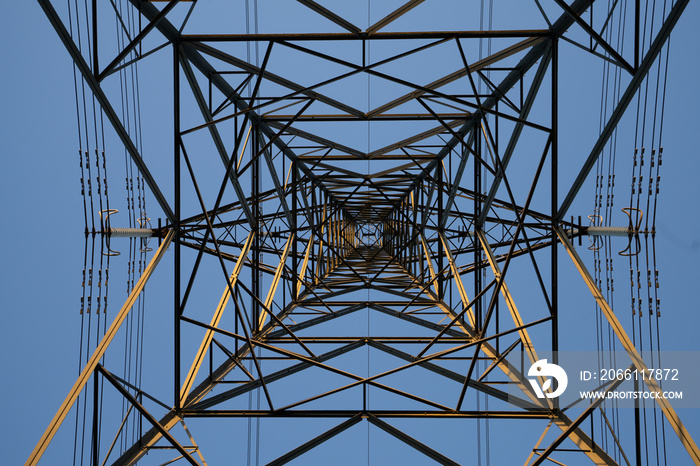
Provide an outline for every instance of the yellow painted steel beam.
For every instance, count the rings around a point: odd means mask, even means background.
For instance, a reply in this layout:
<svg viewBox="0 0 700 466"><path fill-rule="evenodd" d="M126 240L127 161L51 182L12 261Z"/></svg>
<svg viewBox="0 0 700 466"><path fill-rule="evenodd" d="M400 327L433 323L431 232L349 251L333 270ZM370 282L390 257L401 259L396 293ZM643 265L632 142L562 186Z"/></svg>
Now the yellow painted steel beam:
<svg viewBox="0 0 700 466"><path fill-rule="evenodd" d="M247 145L251 133L252 127L252 123L249 127L244 143L240 152L240 155L237 162L236 170L238 170L242 161Z"/></svg>
<svg viewBox="0 0 700 466"><path fill-rule="evenodd" d="M292 245L295 239L295 235L293 232L288 239L278 266L275 273L274 277L266 298L264 307L259 318L258 329L262 329L263 326L267 317L268 312L272 312L271 307L274 296L279 284L281 276L284 270L285 263L289 254Z"/></svg>
<svg viewBox="0 0 700 466"><path fill-rule="evenodd" d="M226 286L212 319L210 325L217 328L228 302L231 297L230 290L234 288L247 257L254 239L255 231L253 230L249 235L240 253L237 261L229 280L230 286ZM183 384L180 394L180 403L184 405L199 370L214 336L214 330L207 330L187 376Z"/></svg>
<svg viewBox="0 0 700 466"><path fill-rule="evenodd" d="M203 466L208 466L208 465L201 452L201 450L196 442L187 426L184 421L184 419L181 419L180 422L190 441L192 446L195 448L195 451L198 455L201 461Z"/></svg>
<svg viewBox="0 0 700 466"><path fill-rule="evenodd" d="M73 405L94 371L120 327L124 321L171 242L174 236L174 231L170 230L166 236L122 307L85 366L75 383L25 464L25 466L32 466L37 464Z"/></svg>
<svg viewBox="0 0 700 466"><path fill-rule="evenodd" d="M463 283L447 240L443 232L439 232L439 236L441 241L449 263L453 276L454 283L456 284L464 307L469 306L469 299ZM474 315L472 310L470 307L466 312L472 327L476 328Z"/></svg>
<svg viewBox="0 0 700 466"><path fill-rule="evenodd" d="M439 295L439 291L437 283L435 270L432 262L424 235L421 233L420 235L421 243L426 259L429 269L429 271L435 292L436 296Z"/></svg>
<svg viewBox="0 0 700 466"><path fill-rule="evenodd" d="M561 227L556 227L556 233L575 265L616 335L630 357L633 364L638 371L649 371L642 357L627 334L622 325L594 281L583 262ZM676 433L679 439L688 452L695 464L700 464L700 451L668 400L658 396L656 400L669 423ZM661 388L653 378L642 378L651 392L662 393Z"/></svg>
<svg viewBox="0 0 700 466"><path fill-rule="evenodd" d="M531 452L527 458L524 464L524 466L528 466L534 455L536 451L539 447L544 438L549 430L552 424L551 420L545 429L534 446Z"/></svg>
<svg viewBox="0 0 700 466"><path fill-rule="evenodd" d="M305 283L305 277L310 255L313 248L314 242L313 237L310 237L308 242L306 251L302 265L302 267L297 278L299 285L297 288L297 294L296 298L300 298L302 287Z"/></svg>

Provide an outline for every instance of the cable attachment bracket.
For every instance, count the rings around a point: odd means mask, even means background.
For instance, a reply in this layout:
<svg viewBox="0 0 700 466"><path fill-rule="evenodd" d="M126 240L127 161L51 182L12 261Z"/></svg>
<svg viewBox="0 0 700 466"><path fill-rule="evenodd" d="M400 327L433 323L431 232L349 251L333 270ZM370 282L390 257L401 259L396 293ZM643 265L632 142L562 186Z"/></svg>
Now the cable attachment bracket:
<svg viewBox="0 0 700 466"><path fill-rule="evenodd" d="M628 227L628 246L617 254L623 256L635 256L639 254L641 250L641 242L639 236L643 216L643 212L641 209L629 207L626 207L621 209L628 217L629 222ZM636 226L632 218L632 211L637 211L637 217ZM632 251L632 240L635 240L636 251Z"/></svg>

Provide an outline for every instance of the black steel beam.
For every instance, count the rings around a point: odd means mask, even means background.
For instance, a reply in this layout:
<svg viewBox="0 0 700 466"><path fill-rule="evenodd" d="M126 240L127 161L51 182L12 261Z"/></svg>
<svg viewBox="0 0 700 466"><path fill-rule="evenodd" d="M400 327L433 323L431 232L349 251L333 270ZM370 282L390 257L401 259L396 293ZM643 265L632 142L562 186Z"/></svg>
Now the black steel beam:
<svg viewBox="0 0 700 466"><path fill-rule="evenodd" d="M435 31L425 32L421 31L411 32L380 32L371 34L363 32L357 34L349 33L307 33L285 34L182 34L182 40L186 42L224 42L257 41L310 41L365 40L369 41L376 40L434 39L467 38L517 38L540 37L549 37L553 34L547 29L535 29L533 30L504 30L482 31Z"/></svg>
<svg viewBox="0 0 700 466"><path fill-rule="evenodd" d="M277 466L285 464L291 461L335 436L339 434L358 423L362 420L361 414L359 413L354 416L329 430L278 458L268 463L267 466Z"/></svg>
<svg viewBox="0 0 700 466"><path fill-rule="evenodd" d="M383 421L377 417L370 413L367 420L374 425L422 453L437 462L444 465L451 466L458 466L460 464L450 459L398 429Z"/></svg>
<svg viewBox="0 0 700 466"><path fill-rule="evenodd" d="M409 0L398 8L394 10L390 13L372 25L367 28L366 32L371 35L375 33L389 24L402 16L412 9L419 5L426 0Z"/></svg>
<svg viewBox="0 0 700 466"><path fill-rule="evenodd" d="M300 3L324 17L347 30L354 35L360 32L360 28L351 23L345 19L329 10L316 2L312 0L296 0Z"/></svg>
<svg viewBox="0 0 700 466"><path fill-rule="evenodd" d="M529 411L452 411L448 412L431 410L371 410L372 415L378 418L456 418L483 419L551 419L555 413L544 408L541 412ZM269 418L351 418L357 414L359 410L280 410L276 411L262 410L211 410L195 411L185 409L180 413L186 418L205 418L209 417L230 418L241 418L254 417Z"/></svg>

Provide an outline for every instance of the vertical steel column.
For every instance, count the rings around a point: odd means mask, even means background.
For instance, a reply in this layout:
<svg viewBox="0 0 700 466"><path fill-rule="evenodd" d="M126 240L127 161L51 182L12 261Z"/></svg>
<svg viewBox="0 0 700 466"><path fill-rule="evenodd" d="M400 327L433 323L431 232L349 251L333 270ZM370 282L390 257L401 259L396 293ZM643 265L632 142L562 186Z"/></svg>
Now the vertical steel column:
<svg viewBox="0 0 700 466"><path fill-rule="evenodd" d="M318 257L316 265L316 273L318 279L324 275L325 263L324 244L327 244L327 238L325 237L327 228L326 221L326 216L327 212L325 198L325 194L322 190L319 194L319 201L321 205L319 205L319 222L321 230L320 233L321 240L319 244Z"/></svg>
<svg viewBox="0 0 700 466"><path fill-rule="evenodd" d="M332 216L328 218L329 205L329 195L324 191L322 192L324 211L323 220L326 237L327 246L326 251L324 263L323 274L324 276L331 268L331 258L330 253L333 246L332 227Z"/></svg>
<svg viewBox="0 0 700 466"><path fill-rule="evenodd" d="M96 77L99 73L98 50L97 20L97 0L92 0L92 22L93 44L93 72Z"/></svg>
<svg viewBox="0 0 700 466"><path fill-rule="evenodd" d="M337 209L332 218L333 224L333 235L334 249L339 252L341 250L340 231L339 227L340 213ZM336 253L333 257L332 266L335 268L338 264L340 260L340 256Z"/></svg>
<svg viewBox="0 0 700 466"><path fill-rule="evenodd" d="M635 462L636 466L642 466L641 445L641 427L640 406L639 399L635 398L634 409L635 440L635 454L636 460ZM634 379L634 388L635 392L639 392L639 382L636 376Z"/></svg>
<svg viewBox="0 0 700 466"><path fill-rule="evenodd" d="M292 246L292 301L297 299L299 286L298 279L298 251L297 244L299 240L299 235L297 234L298 198L298 178L297 163L296 160L291 161L292 179L292 225L290 225L292 232L296 235L295 240Z"/></svg>
<svg viewBox="0 0 700 466"><path fill-rule="evenodd" d="M312 255L312 283L316 284L318 281L319 273L319 264L321 260L321 255L323 243L322 230L320 219L320 208L317 201L316 189L314 187L312 182L311 187L311 210L310 217L316 225L311 225L311 233L310 238L312 239L316 233L319 236L319 243L318 254L315 256ZM320 232L316 229L321 228ZM313 241L309 242L313 244ZM316 230L315 234L314 230Z"/></svg>
<svg viewBox="0 0 700 466"><path fill-rule="evenodd" d="M173 44L173 82L174 102L173 107L174 149L174 220L173 224L174 238L174 296L174 345L173 349L174 367L174 384L173 388L174 404L177 411L181 408L180 397L181 378L180 373L180 357L181 317L182 313L181 304L180 276L181 262L180 227L181 217L181 184L180 161L180 70L179 66L180 44L176 40Z"/></svg>
<svg viewBox="0 0 700 466"><path fill-rule="evenodd" d="M99 387L99 375L96 370L93 373L93 405L92 438L92 466L99 466L99 449L98 444L99 442L98 427L99 395L98 397Z"/></svg>
<svg viewBox="0 0 700 466"><path fill-rule="evenodd" d="M411 233L409 224L405 219L402 222L404 233L404 237L403 244L407 246L404 247L404 258L405 268L410 268L411 248L408 241L411 241ZM410 203L408 197L406 199L406 203L404 219L410 218L411 208ZM380 234L381 237L381 231Z"/></svg>
<svg viewBox="0 0 700 466"><path fill-rule="evenodd" d="M444 214L443 209L443 197L442 193L443 173L443 165L441 160L436 166L437 174L437 215L438 233L444 230L443 229L441 221ZM444 249L442 244L439 240L437 243L438 249L438 298L442 301L444 298L444 275L443 271L444 263Z"/></svg>
<svg viewBox="0 0 700 466"><path fill-rule="evenodd" d="M424 192L422 188L423 181L416 189L419 189L418 194L418 204L421 208L421 220L422 220L425 215ZM419 253L420 259L420 271L421 273L426 270L426 265L423 254ZM418 232L417 243L423 239L424 235L424 230L421 225L421 231ZM430 260L427 254L427 250L425 250L426 257ZM425 224L421 221L420 224L422 225ZM416 225L416 230L419 227ZM418 214L417 212L416 217L417 219Z"/></svg>
<svg viewBox="0 0 700 466"><path fill-rule="evenodd" d="M556 215L558 207L558 38L552 38L552 94L551 123L552 129L551 136L552 140L551 149L551 196L552 236L553 240L556 236L555 229L557 225ZM552 337L553 364L558 364L558 242L553 242L553 246L550 251L551 255L551 275ZM555 399L555 405L558 405L558 399Z"/></svg>
<svg viewBox="0 0 700 466"><path fill-rule="evenodd" d="M483 226L477 226L476 220L481 218L482 205L481 192L481 140L482 136L480 132L476 130L474 139L475 151L480 157L473 157L474 163L474 175L473 179L474 185L474 198L473 202L474 216L474 222L472 225L474 232ZM474 250L474 296L479 296L483 286L482 282L481 259L481 245L474 234L473 238ZM476 332L481 331L483 318L482 313L482 299L480 297L475 299L474 305L475 317L474 327ZM463 150L467 150L466 146Z"/></svg>
<svg viewBox="0 0 700 466"><path fill-rule="evenodd" d="M260 134L257 124L253 124L252 128L253 144L251 150L252 163L251 176L251 193L253 204L253 214L256 224L256 234L254 240L251 273L252 282L251 287L254 297L251 298L252 316L251 322L258 322L259 320L261 311L259 302L256 298L260 298L260 251L262 234L260 204L260 165L259 161L260 155ZM254 332L258 329L253 326Z"/></svg>
<svg viewBox="0 0 700 466"><path fill-rule="evenodd" d="M635 0L635 8L634 12L635 18L634 17L635 25L635 33L634 60L634 64L635 70L639 67L640 63L640 0Z"/></svg>
<svg viewBox="0 0 700 466"><path fill-rule="evenodd" d="M411 192L411 206L412 210L410 218L411 218L411 237L413 238L411 248L411 256L412 272L414 276L420 276L420 271L418 268L418 262L417 258L419 255L417 247L417 217L416 200L415 187Z"/></svg>

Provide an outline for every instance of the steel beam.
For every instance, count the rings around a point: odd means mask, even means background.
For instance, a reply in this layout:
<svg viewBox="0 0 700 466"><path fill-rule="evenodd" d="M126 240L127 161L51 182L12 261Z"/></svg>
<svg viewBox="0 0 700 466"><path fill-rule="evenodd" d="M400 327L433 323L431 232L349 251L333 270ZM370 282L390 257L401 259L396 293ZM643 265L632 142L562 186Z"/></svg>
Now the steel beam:
<svg viewBox="0 0 700 466"><path fill-rule="evenodd" d="M469 419L515 419L519 420L528 419L536 419L549 420L552 415L551 411L545 410L538 412L508 411L461 411L413 410L392 411L382 410L372 410L371 414L380 419ZM351 418L357 414L357 410L290 410L286 411L252 410L209 410L192 412L185 409L182 414L189 418L277 418L281 419L296 418L300 419L309 418L321 419L326 418ZM597 464L606 464L610 466L619 466L614 461L610 463L593 463Z"/></svg>
<svg viewBox="0 0 700 466"><path fill-rule="evenodd" d="M358 27L314 1L312 0L296 0L300 3L324 17L347 30L354 35L355 35L361 31Z"/></svg>
<svg viewBox="0 0 700 466"><path fill-rule="evenodd" d="M305 285L305 278L309 260L312 251L314 246L314 240L312 236L308 242L301 269L299 273L298 278L299 283L297 291L295 298L298 299L302 292L303 285Z"/></svg>
<svg viewBox="0 0 700 466"><path fill-rule="evenodd" d="M293 224L292 214L286 200L286 194L283 185L281 184L268 147L268 145L262 149L262 154L267 166L277 194L277 200L281 204L289 226ZM291 121L294 121L299 115L298 113ZM259 157L259 154L254 155Z"/></svg>
<svg viewBox="0 0 700 466"><path fill-rule="evenodd" d="M183 42L184 38L180 32L169 22L166 17L157 23L156 27L165 37L168 41L180 43L183 55L205 76L211 76L212 83L241 111L245 111L252 121L290 160L297 161L298 167L312 183L317 183L318 179L316 175L311 172L309 168L287 145L282 142L278 136L264 120L261 116L254 112L249 110L246 100L241 98L222 76L216 73L216 71L200 52L193 48L194 44ZM156 7L149 3L145 3L141 0L129 0L150 22L158 15L159 11ZM332 196L322 184L317 184L318 188ZM259 67L254 68L259 72ZM49 0L39 0L44 2ZM265 73L268 78L269 73Z"/></svg>
<svg viewBox="0 0 700 466"><path fill-rule="evenodd" d="M262 70L258 67L236 57L203 43L195 42L187 44L196 50L211 57L237 67L245 71L258 76L264 75L265 79L271 82L302 94L312 99L326 104L351 115L362 116L364 113L357 109L314 91L308 91L305 87L276 74Z"/></svg>
<svg viewBox="0 0 700 466"><path fill-rule="evenodd" d="M361 414L359 413L349 419L325 432L282 456L268 463L267 466L276 466L285 464L304 454L305 453L339 434L358 423L362 420Z"/></svg>
<svg viewBox="0 0 700 466"><path fill-rule="evenodd" d="M429 250L423 233L420 234L421 245L427 262L428 268L430 273L431 281L435 290L436 296L440 293L437 285L437 278L434 267L432 261L431 255L429 254Z"/></svg>
<svg viewBox="0 0 700 466"><path fill-rule="evenodd" d="M476 324L473 312L463 283L461 277L460 272L456 264L455 259L453 256L447 240L443 231L439 231L439 236L453 276L453 281L456 285L458 289L463 307L467 309L466 313L473 328L476 328Z"/></svg>
<svg viewBox="0 0 700 466"><path fill-rule="evenodd" d="M421 4L424 0L409 0L401 6L390 13L386 16L367 28L366 32L370 36L405 14L412 9Z"/></svg>
<svg viewBox="0 0 700 466"><path fill-rule="evenodd" d="M262 329L267 318L267 314L272 312L272 303L283 272L285 267L285 264L289 254L291 246L295 240L296 236L293 232L290 236L287 241L271 284L261 313L257 328Z"/></svg>
<svg viewBox="0 0 700 466"><path fill-rule="evenodd" d="M285 42L290 41L353 41L362 40L371 41L375 40L432 39L459 38L516 38L551 37L551 32L547 29L534 29L530 30L452 31L427 31L385 32L377 32L370 34L366 32L355 33L270 33L248 34L182 34L182 40L189 42L232 42L265 41Z"/></svg>
<svg viewBox="0 0 700 466"><path fill-rule="evenodd" d="M370 413L368 415L368 421L391 435L437 462L444 465L453 466L459 466L459 464L434 450L398 429L394 427Z"/></svg>
<svg viewBox="0 0 700 466"><path fill-rule="evenodd" d="M501 360L498 367L523 393L527 397L535 404L544 407L541 400L537 398L531 390L529 383L515 368L506 361L501 359L498 351L488 341L480 342L480 350L493 361ZM584 432L580 428L576 428L569 437L596 465L617 466L617 464L606 452L596 445L590 437ZM571 423L570 419L563 412L559 411L557 416L553 418L553 422L562 430L566 429ZM438 308L454 319L455 314L449 306L440 300L434 294L432 296ZM476 336L476 331L467 325L463 320L459 319L456 324L459 328L469 335ZM471 382L467 379L465 379L467 384ZM520 330L523 327L515 327ZM410 271L405 272L410 275Z"/></svg>
<svg viewBox="0 0 700 466"><path fill-rule="evenodd" d="M388 103L369 111L368 115L382 114L407 102L414 100L419 97L457 80L469 74L483 69L524 50L531 49L544 41L544 37L531 37L495 53L488 57L473 63L469 70L463 68L428 84L422 87L425 90L417 90L395 99Z"/></svg>

